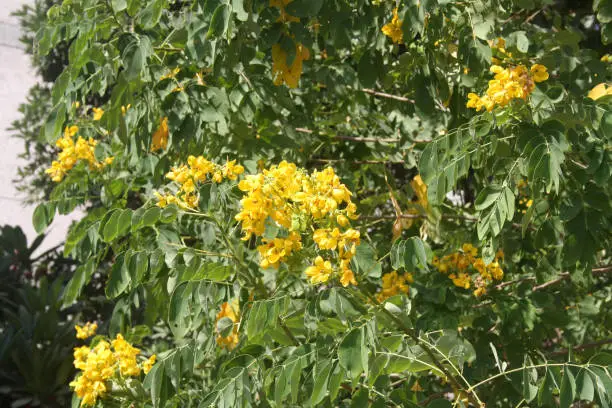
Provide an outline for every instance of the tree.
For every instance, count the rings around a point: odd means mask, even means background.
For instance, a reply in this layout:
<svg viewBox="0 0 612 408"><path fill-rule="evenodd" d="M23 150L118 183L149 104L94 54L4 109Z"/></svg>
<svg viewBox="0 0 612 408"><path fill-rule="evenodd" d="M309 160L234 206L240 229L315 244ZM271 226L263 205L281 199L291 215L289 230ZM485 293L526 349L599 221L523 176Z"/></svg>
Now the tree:
<svg viewBox="0 0 612 408"><path fill-rule="evenodd" d="M87 215L69 230L64 252L81 263L63 295L66 306L78 299L97 267L107 276L105 294L116 303L108 331L75 354L75 365L81 372L72 385L83 404L158 406L517 406L528 404L569 406L580 399L607 407L611 402L610 354L596 352L610 345L610 140L612 133L609 49L612 2L601 0L587 7L581 2L478 0L472 2L438 1L293 0L119 1L80 0L52 6L36 40L41 56L61 43L68 44L68 65L55 81L50 112L40 134L58 147L58 156L46 171L57 186L33 216L36 229L43 231L56 215L86 205ZM140 323L152 328L154 336L133 335ZM107 370L95 376L89 360Z"/></svg>

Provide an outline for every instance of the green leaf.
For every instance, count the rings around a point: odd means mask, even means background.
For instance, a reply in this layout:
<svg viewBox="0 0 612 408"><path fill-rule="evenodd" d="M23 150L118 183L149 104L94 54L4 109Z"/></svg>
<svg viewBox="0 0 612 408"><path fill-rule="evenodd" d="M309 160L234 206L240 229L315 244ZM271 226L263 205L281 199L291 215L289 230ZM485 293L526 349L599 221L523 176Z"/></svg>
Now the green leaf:
<svg viewBox="0 0 612 408"><path fill-rule="evenodd" d="M62 128L64 124L66 117L66 107L64 102L60 101L51 111L48 116L46 120L45 125L40 129L43 133L43 139L49 143L53 143L61 137Z"/></svg>
<svg viewBox="0 0 612 408"><path fill-rule="evenodd" d="M367 88L374 87L379 77L380 73L379 67L383 65L383 61L382 56L378 53L373 50L365 53L360 59L357 70L359 79L363 86Z"/></svg>
<svg viewBox="0 0 612 408"><path fill-rule="evenodd" d="M595 384L595 388L597 392L599 402L602 406L602 408L609 408L612 401L612 392L609 390L612 390L612 379L607 371L606 372L603 368L591 366L589 368L592 374L592 378Z"/></svg>
<svg viewBox="0 0 612 408"><path fill-rule="evenodd" d="M584 401L594 401L594 393L595 391L593 382L590 375L588 371L584 369L581 369L576 379L576 383L577 399Z"/></svg>
<svg viewBox="0 0 612 408"><path fill-rule="evenodd" d="M475 208L478 210L483 211L480 216L477 225L477 231L479 239L484 240L489 234L493 237L497 236L501 231L506 221L512 221L515 210L515 198L511 189L506 186L488 186L477 196Z"/></svg>
<svg viewBox="0 0 612 408"><path fill-rule="evenodd" d="M600 124L600 128L602 132L603 135L612 135L612 112L606 112L603 116L601 121Z"/></svg>
<svg viewBox="0 0 612 408"><path fill-rule="evenodd" d="M131 277L132 285L135 286L141 283L143 280L149 267L149 258L146 252L142 251L134 254L129 258L129 266L128 264L129 272Z"/></svg>
<svg viewBox="0 0 612 408"><path fill-rule="evenodd" d="M175 205L171 205L166 207L162 210L159 218L160 222L165 223L165 224L172 223L177 218L178 214L178 207Z"/></svg>
<svg viewBox="0 0 612 408"><path fill-rule="evenodd" d="M337 362L334 367L330 375L328 388L330 401L334 401L338 394L341 382L344 378L346 373L341 364Z"/></svg>
<svg viewBox="0 0 612 408"><path fill-rule="evenodd" d="M560 390L559 403L560 408L569 408L571 404L574 400L576 395L576 385L574 377L569 368L566 365L564 368L564 373L562 381Z"/></svg>
<svg viewBox="0 0 612 408"><path fill-rule="evenodd" d="M221 336L226 337L230 335L232 331L234 326L234 321L227 317L223 317L217 322L216 327L218 332Z"/></svg>
<svg viewBox="0 0 612 408"><path fill-rule="evenodd" d="M524 365L522 373L523 380L522 381L523 392L523 397L527 402L531 402L537 395L538 390L537 383L538 376L537 369L531 367L533 363L530 357L526 356L524 360Z"/></svg>
<svg viewBox="0 0 612 408"><path fill-rule="evenodd" d="M232 0L232 9L235 14L236 14L236 18L240 21L247 21L249 15L247 11L245 11L244 6L244 0Z"/></svg>
<svg viewBox="0 0 612 408"><path fill-rule="evenodd" d="M63 306L65 307L69 306L78 299L84 287L88 284L96 269L96 265L94 259L90 259L84 264L77 267L72 277L66 286L62 295Z"/></svg>
<svg viewBox="0 0 612 408"><path fill-rule="evenodd" d="M127 1L125 0L111 0L111 6L113 10L114 13L117 13L126 9L127 7Z"/></svg>
<svg viewBox="0 0 612 408"><path fill-rule="evenodd" d="M363 360L364 350L367 357L367 349L365 343L364 332L364 328L354 328L343 338L339 346L338 350L339 364L344 368L351 379L356 379L365 370L367 370L367 358L364 365L364 358Z"/></svg>
<svg viewBox="0 0 612 408"><path fill-rule="evenodd" d="M557 388L559 388L554 376L551 370L547 369L545 374L544 379L541 383L538 392L538 404L547 406L554 404L554 393Z"/></svg>
<svg viewBox="0 0 612 408"><path fill-rule="evenodd" d="M357 246L355 255L352 260L355 265L355 271L361 276L368 276L374 278L379 278L382 273L382 264L377 259L376 253L373 247L365 242L361 242L359 246Z"/></svg>
<svg viewBox="0 0 612 408"><path fill-rule="evenodd" d="M330 375L332 367L332 362L328 360L317 363L313 372L314 375L313 380L313 388L310 401L311 405L315 405L322 401L326 394Z"/></svg>
<svg viewBox="0 0 612 408"><path fill-rule="evenodd" d="M122 54L123 63L126 69L125 73L127 80L133 80L140 76L147 66L147 58L154 52L148 36L141 36L139 37L132 37L131 42L127 45Z"/></svg>
<svg viewBox="0 0 612 408"><path fill-rule="evenodd" d="M165 364L162 362L157 362L152 368L146 376L143 385L144 388L149 390L153 407L157 408L160 406L162 390L162 386L165 368Z"/></svg>
<svg viewBox="0 0 612 408"><path fill-rule="evenodd" d="M488 208L493 205L502 193L503 189L502 186L496 185L488 185L480 192L475 201L475 208L478 212Z"/></svg>
<svg viewBox="0 0 612 408"><path fill-rule="evenodd" d="M32 220L35 231L39 234L43 232L54 219L55 211L55 206L51 205L47 203L40 203L35 209L33 213Z"/></svg>
<svg viewBox="0 0 612 408"><path fill-rule="evenodd" d="M149 29L154 27L158 24L163 10L165 6L165 0L148 0L146 6L139 14L140 22L145 29Z"/></svg>
<svg viewBox="0 0 612 408"><path fill-rule="evenodd" d="M527 53L529 48L529 40L525 32L523 31L517 31L511 35L511 38L519 51L523 53Z"/></svg>
<svg viewBox="0 0 612 408"><path fill-rule="evenodd" d="M422 269L428 272L427 259L427 255L426 244L420 239L416 237L412 237L406 240L399 240L394 243L391 249L391 262L393 269L398 269L403 268L409 272L413 272L418 269Z"/></svg>
<svg viewBox="0 0 612 408"><path fill-rule="evenodd" d="M324 2L324 0L294 0L286 6L286 12L290 15L295 16L300 18L305 17L313 17L317 15L321 9Z"/></svg>
<svg viewBox="0 0 612 408"><path fill-rule="evenodd" d="M230 13L230 7L226 4L220 4L215 10L213 14L208 32L206 38L212 39L222 37L225 33L227 29L229 24Z"/></svg>
<svg viewBox="0 0 612 408"><path fill-rule="evenodd" d="M111 242L117 237L119 224L118 221L121 214L121 210L111 210L111 214L106 221L102 229L102 237L105 242Z"/></svg>
<svg viewBox="0 0 612 408"><path fill-rule="evenodd" d="M141 226L143 227L152 226L156 224L160 218L160 217L162 213L161 209L155 206L150 208L145 211L142 217Z"/></svg>
<svg viewBox="0 0 612 408"><path fill-rule="evenodd" d="M123 293L128 288L131 281L130 275L127 268L124 264L124 254L120 254L115 260L110 273L109 279L106 285L105 292L108 298L114 299Z"/></svg>

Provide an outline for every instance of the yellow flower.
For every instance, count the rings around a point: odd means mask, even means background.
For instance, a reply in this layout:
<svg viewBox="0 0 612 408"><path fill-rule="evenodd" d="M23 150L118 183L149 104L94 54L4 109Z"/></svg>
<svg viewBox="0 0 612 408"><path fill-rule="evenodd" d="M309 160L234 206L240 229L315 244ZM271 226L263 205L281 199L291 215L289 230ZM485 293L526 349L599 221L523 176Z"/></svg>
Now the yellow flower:
<svg viewBox="0 0 612 408"><path fill-rule="evenodd" d="M388 298L400 294L407 294L410 288L409 284L413 282L413 278L412 274L408 273L404 273L403 275L399 275L397 271L393 271L382 276L382 288L380 292L376 296L378 301L382 302Z"/></svg>
<svg viewBox="0 0 612 408"><path fill-rule="evenodd" d="M509 68L504 68L498 65L492 65L489 70L495 74L494 79L489 81L488 88L485 95L479 96L473 93L468 93L468 101L465 107L473 108L477 111L484 109L490 112L497 106L505 107L514 99L526 99L535 88L535 82L541 82L548 79L548 73L546 67L540 64L535 64L529 72L524 65L519 65Z"/></svg>
<svg viewBox="0 0 612 408"><path fill-rule="evenodd" d="M481 287L476 288L473 293L475 297L480 297L486 294L486 288L483 286L479 286Z"/></svg>
<svg viewBox="0 0 612 408"><path fill-rule="evenodd" d="M94 107L92 108L93 114L93 120L96 121L100 120L104 114L104 110L100 108Z"/></svg>
<svg viewBox="0 0 612 408"><path fill-rule="evenodd" d="M155 354L152 354L144 363L143 361L142 369L144 373L144 374L148 374L152 368L156 361L156 357L157 358Z"/></svg>
<svg viewBox="0 0 612 408"><path fill-rule="evenodd" d="M203 73L201 72L197 73L196 74L196 81L197 85L201 86L205 86L206 84L206 83L203 78Z"/></svg>
<svg viewBox="0 0 612 408"><path fill-rule="evenodd" d="M291 66L287 66L287 52L278 44L273 45L272 50L272 75L275 85L279 86L285 84L290 88L297 88L303 71L303 61L310 59L310 52L308 48L299 43L296 43L296 52Z"/></svg>
<svg viewBox="0 0 612 408"><path fill-rule="evenodd" d="M263 244L257 247L261 257L260 265L265 268L271 267L278 268L293 252L301 249L301 233L312 227L312 238L319 250L336 251L339 263L336 276L344 286L357 284L354 275L350 268L350 263L360 242L360 232L349 227L349 219L357 219L356 206L351 201L352 194L330 167L308 173L294 164L282 161L279 165L264 169L262 173L254 175L248 175L238 183L238 188L245 193L241 201L241 211L234 218L240 222L244 234L242 240L247 240L254 236L263 238L268 223L273 222L278 226L289 231L288 238L262 239ZM327 282L333 273L332 263L318 256L313 266L306 268L306 275L312 283ZM332 226L329 228L315 228L320 225Z"/></svg>
<svg viewBox="0 0 612 408"><path fill-rule="evenodd" d="M132 104L129 104L125 106L122 105L121 108L122 115L125 116L128 110L130 109L131 105Z"/></svg>
<svg viewBox="0 0 612 408"><path fill-rule="evenodd" d="M222 303L220 312L217 314L216 319L215 328L217 322L223 318L228 318L234 323L232 331L228 336L224 337L219 333L217 334L216 341L219 346L226 349L231 350L235 348L239 341L238 333L239 313L240 313L239 308L238 300L236 298L230 302Z"/></svg>
<svg viewBox="0 0 612 408"><path fill-rule="evenodd" d="M294 251L302 248L301 238L299 234L295 232L291 232L287 238L275 238L272 240L268 241L264 239L264 245L257 246L261 259L260 264L262 268L268 268L270 267L278 269L281 261L285 261L292 253Z"/></svg>
<svg viewBox="0 0 612 408"><path fill-rule="evenodd" d="M81 406L94 405L98 398L104 397L107 391L107 383L114 374L116 362L114 355L111 350L108 342L104 341L99 341L95 347L91 349L85 346L75 349L74 354L74 366L81 371L81 375L69 384L74 390L76 394L81 400Z"/></svg>
<svg viewBox="0 0 612 408"><path fill-rule="evenodd" d="M160 121L160 125L154 133L152 137L151 148L152 153L161 149L165 149L167 146L169 134L168 123L168 117L163 117Z"/></svg>
<svg viewBox="0 0 612 408"><path fill-rule="evenodd" d="M229 161L229 159L221 170L222 177L231 180L236 180L238 176L244 172L244 168L242 165L236 164L236 160Z"/></svg>
<svg viewBox="0 0 612 408"><path fill-rule="evenodd" d="M428 208L427 185L423 181L420 175L416 175L410 183L412 188L414 191L417 198L417 203L425 210L429 209Z"/></svg>
<svg viewBox="0 0 612 408"><path fill-rule="evenodd" d="M403 41L402 20L399 19L398 12L398 8L393 9L393 17L391 22L383 26L382 31L384 34L392 39L393 43L399 44Z"/></svg>
<svg viewBox="0 0 612 408"><path fill-rule="evenodd" d="M603 83L599 84L589 91L588 96L591 99L596 100L603 97L608 95L612 95L612 86L608 86L606 83Z"/></svg>
<svg viewBox="0 0 612 408"><path fill-rule="evenodd" d="M415 381L411 388L411 392L412 391L416 393L417 392L422 392L423 390L423 389L420 385L418 381L419 380Z"/></svg>
<svg viewBox="0 0 612 408"><path fill-rule="evenodd" d="M175 78L178 73L180 72L180 68L178 67L177 67L165 74L160 77L159 80L160 81L167 79Z"/></svg>
<svg viewBox="0 0 612 408"><path fill-rule="evenodd" d="M353 270L348 269L348 267L344 267L342 271L342 275L340 279L340 283L345 287L346 287L352 284L353 285L357 285L357 282L352 271Z"/></svg>
<svg viewBox="0 0 612 408"><path fill-rule="evenodd" d="M174 196L170 194L163 195L158 192L154 192L154 194L158 201L156 205L161 208L165 208L167 206L171 204L179 204L178 202L179 200Z"/></svg>
<svg viewBox="0 0 612 408"><path fill-rule="evenodd" d="M270 0L270 7L275 7L279 8L280 16L277 21L282 22L298 22L301 20L294 16L289 15L285 10L286 6L294 0Z"/></svg>
<svg viewBox="0 0 612 408"><path fill-rule="evenodd" d="M328 281L332 273L332 266L330 261L326 261L320 256L315 257L314 266L309 266L305 271L306 276L309 278L311 283L314 284L324 283Z"/></svg>
<svg viewBox="0 0 612 408"><path fill-rule="evenodd" d="M340 239L341 233L338 228L334 228L333 230L329 229L319 229L314 231L313 235L313 239L320 249L325 250L335 250L338 245L338 240Z"/></svg>
<svg viewBox="0 0 612 408"><path fill-rule="evenodd" d="M82 326L75 325L76 334L76 338L81 339L86 339L94 335L95 335L96 331L98 327L96 323L87 322L84 326L80 327Z"/></svg>
<svg viewBox="0 0 612 408"><path fill-rule="evenodd" d="M549 77L549 75L545 66L540 64L536 64L532 66L530 70L534 81L537 82L541 82L546 81Z"/></svg>
<svg viewBox="0 0 612 408"><path fill-rule="evenodd" d="M57 161L53 161L51 167L44 172L49 174L53 181L60 182L68 172L77 164L79 160L85 161L88 163L90 170L99 170L105 167L104 162L98 162L95 158L94 152L97 141L91 138L87 140L79 136L75 142L73 138L79 130L77 126L65 127L64 136L56 141L56 146L62 150L58 154Z"/></svg>
<svg viewBox="0 0 612 408"><path fill-rule="evenodd" d="M124 338L121 334L117 334L116 339L112 341L112 346L115 351L115 357L119 364L119 368L121 376L136 376L140 374L140 367L138 366L136 357L140 354L140 350L134 347L124 339Z"/></svg>

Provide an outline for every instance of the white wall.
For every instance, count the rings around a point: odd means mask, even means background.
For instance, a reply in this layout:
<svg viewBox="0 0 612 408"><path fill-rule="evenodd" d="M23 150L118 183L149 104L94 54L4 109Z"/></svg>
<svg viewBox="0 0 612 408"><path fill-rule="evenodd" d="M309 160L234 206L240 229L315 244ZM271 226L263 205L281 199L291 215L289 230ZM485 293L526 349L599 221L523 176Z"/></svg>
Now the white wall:
<svg viewBox="0 0 612 408"><path fill-rule="evenodd" d="M7 129L12 121L19 118L18 108L20 103L25 102L29 88L39 80L30 65L29 57L25 54L19 41L20 31L17 18L10 15L14 11L31 2L26 0L0 0L0 225L19 225L27 235L30 243L36 236L31 220L34 207L22 205L22 199L11 182L17 175L17 168L20 162L18 155L24 151L22 140L11 137ZM51 226L41 250L55 246L63 241L71 221L71 217L57 217Z"/></svg>

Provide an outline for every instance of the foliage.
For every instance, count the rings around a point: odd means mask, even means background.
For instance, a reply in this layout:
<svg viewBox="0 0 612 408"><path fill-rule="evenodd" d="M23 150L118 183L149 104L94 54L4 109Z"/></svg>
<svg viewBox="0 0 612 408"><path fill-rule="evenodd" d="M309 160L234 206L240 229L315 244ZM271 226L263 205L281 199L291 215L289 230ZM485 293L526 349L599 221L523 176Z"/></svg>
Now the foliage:
<svg viewBox="0 0 612 408"><path fill-rule="evenodd" d="M98 404L152 406L516 406L526 404L567 407L579 399L607 407L612 402L609 354L595 353L610 344L610 253L612 97L588 92L612 76L606 52L609 0L584 3L521 0L429 1L259 0L203 1L71 0L50 8L47 22L35 36L41 56L63 43L69 44L67 66L54 83L50 108L40 135L60 148L48 172L59 183L34 214L35 227L42 232L56 216L87 205L87 214L70 229L63 252L80 263L62 297L66 306L86 297L87 286L98 270L115 308L107 329L110 339L146 324L154 333L140 342L158 359L148 374L105 376Z"/></svg>

